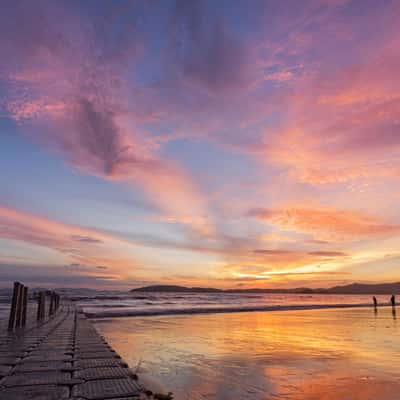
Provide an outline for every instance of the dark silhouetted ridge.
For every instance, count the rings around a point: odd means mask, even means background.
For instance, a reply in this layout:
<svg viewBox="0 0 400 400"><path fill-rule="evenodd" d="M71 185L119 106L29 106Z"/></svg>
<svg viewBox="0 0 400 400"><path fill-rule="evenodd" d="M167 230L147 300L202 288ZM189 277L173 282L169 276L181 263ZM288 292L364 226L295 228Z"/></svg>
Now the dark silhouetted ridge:
<svg viewBox="0 0 400 400"><path fill-rule="evenodd" d="M152 286L147 286L139 288L133 289L132 288L131 292L138 292L136 291L145 292L189 292L193 293L210 292L222 292L224 291L219 289L213 288L189 287L180 286L172 285L150 285Z"/></svg>
<svg viewBox="0 0 400 400"><path fill-rule="evenodd" d="M393 294L400 293L400 282L395 283L369 284L353 283L348 285L337 286L330 288L320 288L316 289L306 288L295 288L287 289L273 288L275 289L263 288L234 289L226 290L213 288L191 287L172 285L153 285L132 289L131 292L171 292L180 293L184 292L189 293L282 293L305 294Z"/></svg>

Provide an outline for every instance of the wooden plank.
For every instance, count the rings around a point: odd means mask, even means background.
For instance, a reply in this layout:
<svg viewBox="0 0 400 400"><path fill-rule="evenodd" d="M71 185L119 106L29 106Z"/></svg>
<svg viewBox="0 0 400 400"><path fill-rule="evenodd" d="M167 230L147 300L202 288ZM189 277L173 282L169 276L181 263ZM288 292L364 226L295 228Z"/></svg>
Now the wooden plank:
<svg viewBox="0 0 400 400"><path fill-rule="evenodd" d="M44 359L51 360L56 360L59 358L63 358L66 356L71 356L75 353L73 351L55 350L48 350L37 349L33 350L29 353L29 357L40 357Z"/></svg>
<svg viewBox="0 0 400 400"><path fill-rule="evenodd" d="M0 378L4 377L5 376L11 371L12 367L13 366L1 365L0 366Z"/></svg>
<svg viewBox="0 0 400 400"><path fill-rule="evenodd" d="M0 351L0 357L10 357L19 358L24 356L28 353L25 351L15 350L17 351Z"/></svg>
<svg viewBox="0 0 400 400"><path fill-rule="evenodd" d="M98 353L115 353L110 347L103 345L105 346L98 346L85 348L79 349L75 349L75 355L79 357L79 355L83 354Z"/></svg>
<svg viewBox="0 0 400 400"><path fill-rule="evenodd" d="M0 392L0 399L3 400L61 400L68 399L70 392L68 387L57 386L53 385L37 385L35 386L23 386L19 387L7 388Z"/></svg>
<svg viewBox="0 0 400 400"><path fill-rule="evenodd" d="M68 362L72 360L72 357L67 355L61 356L63 355L56 355L50 356L52 355L48 355L42 354L44 355L32 356L26 356L28 357L24 358L24 361L38 361L36 362L45 361L63 361Z"/></svg>
<svg viewBox="0 0 400 400"><path fill-rule="evenodd" d="M20 358L13 356L6 356L4 357L0 356L0 365L13 365L17 364L20 360Z"/></svg>
<svg viewBox="0 0 400 400"><path fill-rule="evenodd" d="M117 367L105 367L89 368L77 371L74 373L74 377L81 378L85 380L97 380L101 379L122 378L129 377L134 378L135 374L128 368L124 368L119 366Z"/></svg>
<svg viewBox="0 0 400 400"><path fill-rule="evenodd" d="M108 379L97 381L89 381L74 387L72 394L76 397L82 397L89 400L100 400L118 397L126 397L130 396L139 398L140 392L140 387L133 379L127 378L121 379Z"/></svg>
<svg viewBox="0 0 400 400"><path fill-rule="evenodd" d="M1 384L6 387L26 386L41 385L45 385L58 384L70 378L70 374L57 371L47 371L45 374L41 371L37 372L26 372L10 375L4 378Z"/></svg>
<svg viewBox="0 0 400 400"><path fill-rule="evenodd" d="M14 372L28 372L45 371L49 371L56 370L61 371L66 370L72 367L72 363L69 362L51 361L46 360L41 362L25 362L19 364L15 367Z"/></svg>
<svg viewBox="0 0 400 400"><path fill-rule="evenodd" d="M75 361L73 364L79 368L89 368L100 367L117 366L121 365L126 367L126 363L121 360L122 359L112 358L113 359L107 358L109 359L87 359Z"/></svg>
<svg viewBox="0 0 400 400"><path fill-rule="evenodd" d="M114 358L119 358L119 355L118 357L117 353L110 351L105 351L101 352L96 352L82 353L78 353L75 357L75 358L80 359L95 359Z"/></svg>

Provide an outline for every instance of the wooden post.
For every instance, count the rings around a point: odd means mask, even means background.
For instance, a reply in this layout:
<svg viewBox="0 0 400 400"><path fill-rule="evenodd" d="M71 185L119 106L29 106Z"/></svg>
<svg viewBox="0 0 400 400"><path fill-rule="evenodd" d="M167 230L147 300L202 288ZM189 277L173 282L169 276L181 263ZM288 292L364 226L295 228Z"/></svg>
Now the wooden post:
<svg viewBox="0 0 400 400"><path fill-rule="evenodd" d="M50 299L49 316L54 314L55 310L55 296L56 296L55 292L51 292Z"/></svg>
<svg viewBox="0 0 400 400"><path fill-rule="evenodd" d="M42 298L42 302L41 315L41 319L44 319L45 318L46 304L46 292L41 292Z"/></svg>
<svg viewBox="0 0 400 400"><path fill-rule="evenodd" d="M24 285L20 284L19 286L18 293L18 298L16 314L16 327L20 327L21 326L22 318L22 311L23 299Z"/></svg>
<svg viewBox="0 0 400 400"><path fill-rule="evenodd" d="M59 306L59 302L60 298L59 294L55 293L55 310L57 310Z"/></svg>
<svg viewBox="0 0 400 400"><path fill-rule="evenodd" d="M12 331L13 330L14 330L15 321L17 305L18 301L19 287L20 283L18 282L14 282L13 294L12 299L8 326L8 330Z"/></svg>
<svg viewBox="0 0 400 400"><path fill-rule="evenodd" d="M44 319L45 318L46 308L47 297L46 292L43 292L43 314L42 318Z"/></svg>
<svg viewBox="0 0 400 400"><path fill-rule="evenodd" d="M28 292L28 287L24 286L23 291L23 301L22 308L22 325L24 328L26 324L27 310Z"/></svg>
<svg viewBox="0 0 400 400"><path fill-rule="evenodd" d="M37 319L38 321L43 319L45 314L45 293L43 292L39 292L38 295L38 304L37 315Z"/></svg>
<svg viewBox="0 0 400 400"><path fill-rule="evenodd" d="M51 291L50 296L50 303L48 312L49 318L52 314L53 304L53 294Z"/></svg>
<svg viewBox="0 0 400 400"><path fill-rule="evenodd" d="M41 304L40 291L37 295L37 322L40 318L40 312Z"/></svg>

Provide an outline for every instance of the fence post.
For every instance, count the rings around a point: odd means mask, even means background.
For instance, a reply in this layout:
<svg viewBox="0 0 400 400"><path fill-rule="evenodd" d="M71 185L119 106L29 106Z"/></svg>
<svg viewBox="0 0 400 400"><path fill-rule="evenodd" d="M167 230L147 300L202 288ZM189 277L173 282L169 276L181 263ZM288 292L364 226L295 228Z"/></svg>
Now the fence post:
<svg viewBox="0 0 400 400"><path fill-rule="evenodd" d="M41 319L44 319L45 318L46 304L46 292L42 292L42 306Z"/></svg>
<svg viewBox="0 0 400 400"><path fill-rule="evenodd" d="M55 311L59 310L58 309L59 304L60 306L60 295L58 293L54 293L54 303Z"/></svg>
<svg viewBox="0 0 400 400"><path fill-rule="evenodd" d="M50 292L50 303L48 312L49 318L52 314L53 308L53 292Z"/></svg>
<svg viewBox="0 0 400 400"><path fill-rule="evenodd" d="M16 327L20 327L21 326L22 318L22 313L23 299L24 285L22 284L19 285L18 293L18 297L16 315Z"/></svg>
<svg viewBox="0 0 400 400"><path fill-rule="evenodd" d="M23 289L23 294L22 313L22 326L25 327L26 323L27 311L28 293L28 287L24 286Z"/></svg>
<svg viewBox="0 0 400 400"><path fill-rule="evenodd" d="M8 326L8 330L10 330L10 331L14 329L16 313L17 305L18 301L19 287L20 283L18 282L14 282L13 294L12 299Z"/></svg>
<svg viewBox="0 0 400 400"><path fill-rule="evenodd" d="M37 295L37 322L40 318L40 314L41 304L40 291Z"/></svg>
<svg viewBox="0 0 400 400"><path fill-rule="evenodd" d="M41 291L41 292L38 293L38 304L37 315L37 319L38 321L43 319L45 314L45 293Z"/></svg>

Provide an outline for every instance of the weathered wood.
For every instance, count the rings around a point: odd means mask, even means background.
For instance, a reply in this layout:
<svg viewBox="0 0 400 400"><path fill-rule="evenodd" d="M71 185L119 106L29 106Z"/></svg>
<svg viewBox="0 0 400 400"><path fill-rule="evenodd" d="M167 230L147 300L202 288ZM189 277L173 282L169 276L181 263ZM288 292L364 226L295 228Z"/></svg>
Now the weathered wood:
<svg viewBox="0 0 400 400"><path fill-rule="evenodd" d="M15 326L19 328L21 325L22 321L22 317L23 299L23 295L24 289L23 291L24 285L20 284L18 290L18 298L16 314L16 321Z"/></svg>
<svg viewBox="0 0 400 400"><path fill-rule="evenodd" d="M44 353L36 355L31 355L27 356L24 360L31 362L35 362L54 361L67 362L72 360L72 357L69 355L60 354L54 353L56 354L50 353Z"/></svg>
<svg viewBox="0 0 400 400"><path fill-rule="evenodd" d="M87 400L114 400L118 399L129 400L139 399L142 394L148 400L152 398L144 395L145 390L140 386L135 375L128 366L98 333L91 323L81 314L75 312L72 304L66 307L64 302L59 312L56 312L59 296L53 295L52 316L29 330L25 331L19 330L17 335L5 337L5 342L0 341L0 400L60 400L64 399ZM40 293L38 302L40 318L43 318L43 297L44 293Z"/></svg>
<svg viewBox="0 0 400 400"><path fill-rule="evenodd" d="M126 397L130 396L139 398L140 392L140 388L134 380L129 378L124 378L120 379L107 379L96 381L89 381L80 385L76 385L73 389L73 395L76 397L82 397L91 400L100 400L115 397Z"/></svg>
<svg viewBox="0 0 400 400"><path fill-rule="evenodd" d="M21 386L25 386L58 384L63 381L67 380L70 376L70 374L57 371L48 371L45 373L35 371L37 372L24 372L16 374L10 375L3 379L2 385L8 387Z"/></svg>
<svg viewBox="0 0 400 400"><path fill-rule="evenodd" d="M5 376L11 371L12 367L13 366L4 365L0 365L0 378L1 378Z"/></svg>
<svg viewBox="0 0 400 400"><path fill-rule="evenodd" d="M27 315L27 311L28 293L28 287L24 286L23 289L23 293L22 312L22 326L25 327L26 325Z"/></svg>
<svg viewBox="0 0 400 400"><path fill-rule="evenodd" d="M123 365L121 366L127 367L126 363L120 359L111 359L107 358L109 359L92 359L76 360L74 364L79 368L86 369L84 368L105 367L118 366Z"/></svg>
<svg viewBox="0 0 400 400"><path fill-rule="evenodd" d="M18 282L14 282L13 294L12 299L8 326L8 330L12 331L14 328L15 324L17 307L20 283Z"/></svg>
<svg viewBox="0 0 400 400"><path fill-rule="evenodd" d="M0 399L21 400L61 400L68 399L70 393L69 388L65 386L47 385L37 385L33 386L28 386L7 388L0 392Z"/></svg>
<svg viewBox="0 0 400 400"><path fill-rule="evenodd" d="M41 319L44 319L45 318L46 308L46 292L42 292L42 312Z"/></svg>
<svg viewBox="0 0 400 400"><path fill-rule="evenodd" d="M115 367L105 367L89 368L75 372L74 376L78 378L82 378L85 380L94 380L109 379L130 377L134 377L134 373L130 370L128 368L124 368L120 366Z"/></svg>
<svg viewBox="0 0 400 400"><path fill-rule="evenodd" d="M54 301L54 296L52 291L50 294L50 302L49 307L48 314L50 317L53 313Z"/></svg>
<svg viewBox="0 0 400 400"><path fill-rule="evenodd" d="M45 300L46 296L45 292L39 292L38 297L38 303L37 320L39 321L44 319L45 315Z"/></svg>
<svg viewBox="0 0 400 400"><path fill-rule="evenodd" d="M37 295L37 320L39 321L41 317L41 293L40 291Z"/></svg>
<svg viewBox="0 0 400 400"><path fill-rule="evenodd" d="M33 372L42 371L40 372L47 371L63 371L68 369L72 367L72 363L68 362L58 361L49 361L49 360L38 362L29 362L24 360L24 362L20 364L15 367L14 372Z"/></svg>

